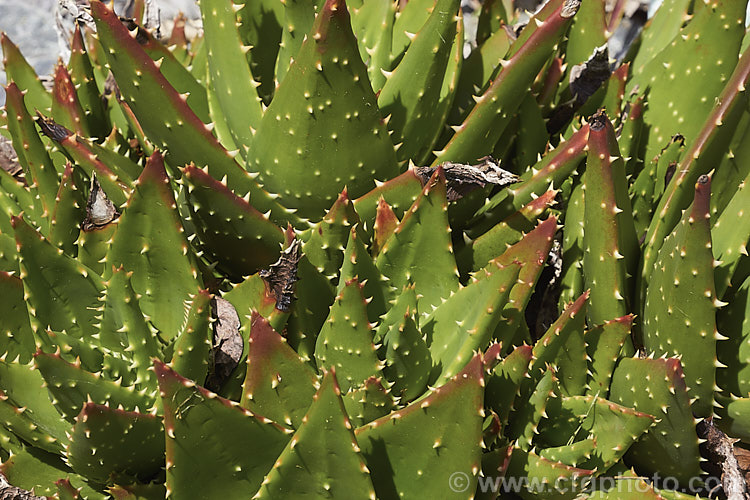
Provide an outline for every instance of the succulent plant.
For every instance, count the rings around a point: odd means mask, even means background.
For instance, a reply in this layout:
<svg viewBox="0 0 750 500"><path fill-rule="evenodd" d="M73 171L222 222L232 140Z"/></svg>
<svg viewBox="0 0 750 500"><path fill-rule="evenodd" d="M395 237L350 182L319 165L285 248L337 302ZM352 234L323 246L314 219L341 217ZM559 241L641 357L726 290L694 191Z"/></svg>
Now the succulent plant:
<svg viewBox="0 0 750 500"><path fill-rule="evenodd" d="M48 92L8 37L0 35L8 81L0 139L13 145L21 170L0 172L0 471L13 486L58 499L339 498L577 498L680 498L697 492L694 478L707 478L705 425L750 445L749 261L747 114L745 87L750 76L750 51L745 50L745 2L726 0L666 1L621 65L612 65L603 46L623 17L621 1L609 12L603 0L550 0L522 27L509 1L486 0L479 13L475 47L464 58L465 31L459 0L256 1L201 0L203 33L188 41L178 22L167 45L141 25L142 12L126 20L96 0L72 36L70 61L56 66L53 89ZM721 477L728 496L738 471L731 446Z"/></svg>

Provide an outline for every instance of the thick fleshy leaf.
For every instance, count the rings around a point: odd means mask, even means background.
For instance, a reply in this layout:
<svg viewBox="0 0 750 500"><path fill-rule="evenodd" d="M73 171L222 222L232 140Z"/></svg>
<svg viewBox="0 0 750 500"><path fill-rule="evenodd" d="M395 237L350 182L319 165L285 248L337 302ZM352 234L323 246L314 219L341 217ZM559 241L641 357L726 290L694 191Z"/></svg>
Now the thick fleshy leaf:
<svg viewBox="0 0 750 500"><path fill-rule="evenodd" d="M648 432L632 445L628 453L628 460L646 474L655 473L672 476L685 485L693 478L701 475L701 469L699 465L698 437L694 429L695 421L691 411L689 398L680 361L674 358L662 359L623 359L615 370L610 393L610 399L618 404L655 416L659 420Z"/></svg>
<svg viewBox="0 0 750 500"><path fill-rule="evenodd" d="M188 166L183 170L184 181L187 185L192 220L205 249L209 252L213 260L219 260L219 269L235 277L247 276L267 267L278 259L284 238L282 230L254 208L245 200L235 194L224 184L214 179L206 172L193 166Z"/></svg>
<svg viewBox="0 0 750 500"><path fill-rule="evenodd" d="M434 140L443 127L443 111L438 105L443 80L452 52L452 41L456 36L459 4L459 0L437 0L429 17L410 44L403 57L378 94L378 104L385 116L390 116L388 126L395 144L401 144L397 152L399 160L419 159L430 152Z"/></svg>
<svg viewBox="0 0 750 500"><path fill-rule="evenodd" d="M104 288L102 280L94 272L58 250L45 240L21 218L13 218L18 247L26 298L34 330L49 328L58 331L65 331L78 337L87 337L96 333L96 310L99 304L99 297Z"/></svg>
<svg viewBox="0 0 750 500"><path fill-rule="evenodd" d="M71 79L76 89L77 98L86 114L85 118L88 123L88 127L95 137L103 138L111 129L107 119L103 101L96 80L95 72L85 44L80 26L77 23L71 41L71 54L69 64L69 68Z"/></svg>
<svg viewBox="0 0 750 500"><path fill-rule="evenodd" d="M522 497L544 500L550 499L574 499L583 488L589 477L594 475L595 471L591 470L572 467L559 462L554 462L541 457L532 451L525 451L514 446L505 474L506 482L517 482L523 478L522 487L520 493Z"/></svg>
<svg viewBox="0 0 750 500"><path fill-rule="evenodd" d="M255 81L246 57L236 20L234 5L231 1L221 0L202 0L200 4L208 59L208 68L211 80L222 84L213 86L221 111L236 144L244 156L251 144L254 130L258 127L262 116L260 99L256 90L258 85Z"/></svg>
<svg viewBox="0 0 750 500"><path fill-rule="evenodd" d="M341 398L341 393L333 371L326 373L301 426L295 434L264 481L259 492L253 497L260 499L275 499L279 498L312 499L324 497L375 498L375 494L368 470L364 463L348 417Z"/></svg>
<svg viewBox="0 0 750 500"><path fill-rule="evenodd" d="M358 197L374 187L374 180L396 176L397 168L393 147L379 113L376 101L350 25L347 7L343 0L329 0L321 11L286 76L276 91L273 101L265 112L253 142L254 146L248 157L248 167L260 172L260 179L266 189L279 195L279 199L286 207L299 209L301 216L318 221L345 185L353 197ZM359 147L353 148L347 146L356 143Z"/></svg>
<svg viewBox="0 0 750 500"><path fill-rule="evenodd" d="M66 479L76 488L81 490L81 495L88 500L104 500L108 498L104 493L102 485L87 482L85 478L74 473L63 461L62 457L29 446L19 444L12 457L0 465L0 473L13 485L28 490L33 490L36 495L54 495L58 490L56 483L62 479Z"/></svg>
<svg viewBox="0 0 750 500"><path fill-rule="evenodd" d="M734 275L737 270L742 267L742 263L748 261L748 252L747 247L750 241L750 227L745 212L750 204L750 174L739 183L739 187L727 204L724 210L711 229L712 248L715 257L720 263L715 271L716 279L716 296L721 299L725 292L733 283ZM712 199L715 192L712 188Z"/></svg>
<svg viewBox="0 0 750 500"><path fill-rule="evenodd" d="M124 203L131 190L132 179L129 173L140 170L130 159L80 137L54 121L39 115L38 122L43 133L48 136L68 159L79 167L91 178L95 175L107 197L118 207ZM127 167L121 169L122 165Z"/></svg>
<svg viewBox="0 0 750 500"><path fill-rule="evenodd" d="M587 143L590 130L588 124L580 129L566 141L562 142L553 150L548 153L520 177L519 182L500 191L496 194L483 206L469 222L470 227L466 234L474 238L486 232L502 220L512 215L551 189L560 189L564 182L575 173L577 168L586 155Z"/></svg>
<svg viewBox="0 0 750 500"><path fill-rule="evenodd" d="M32 117L26 110L26 103L30 97L27 93L25 96L14 82L7 86L5 96L8 119L8 129L12 136L14 149L18 155L18 160L23 168L27 181L36 188L33 192L39 206L27 207L25 209L51 214L54 209L56 196L59 184L58 174L46 148L38 133Z"/></svg>
<svg viewBox="0 0 750 500"><path fill-rule="evenodd" d="M461 250L457 259L463 268L467 261L471 261L471 271L475 271L483 267L489 262L504 253L509 247L522 239L525 234L532 230L536 226L535 222L544 214L549 206L553 204L557 191L552 190L545 193L525 206L520 210L497 224L488 231L474 240Z"/></svg>
<svg viewBox="0 0 750 500"><path fill-rule="evenodd" d="M692 404L693 412L698 416L707 417L712 414L716 367L717 332L715 319L717 306L714 283L714 272L709 217L710 178L703 175L695 186L695 195L692 208L685 212L680 223L664 242L655 265L650 273L644 312L643 331L643 343L646 351L657 356L681 356L689 395L694 400Z"/></svg>
<svg viewBox="0 0 750 500"><path fill-rule="evenodd" d="M383 381L375 377L370 377L365 381L363 385L347 394L343 398L344 406L353 426L358 428L366 424L389 414L397 408L396 403L390 391L383 386Z"/></svg>
<svg viewBox="0 0 750 500"><path fill-rule="evenodd" d="M377 258L377 266L395 288L400 290L410 282L415 283L417 295L422 297L418 300L418 309L422 315L428 314L454 291L458 289L459 282L456 264L453 255L447 213L446 183L443 168L438 168L424 187L421 194L414 203L395 230L393 235L384 245Z"/></svg>
<svg viewBox="0 0 750 500"><path fill-rule="evenodd" d="M481 459L480 441L482 432L483 364L480 355L475 355L466 368L447 383L423 398L398 411L374 421L356 430L356 435L379 498L468 498L467 492L474 490ZM469 484L464 492L449 491L443 482L433 480L439 475L447 477L458 471L464 474Z"/></svg>
<svg viewBox="0 0 750 500"><path fill-rule="evenodd" d="M606 398L608 394L612 376L616 364L626 340L630 336L634 315L628 315L597 326L587 331L584 335L588 360L589 381L586 393Z"/></svg>
<svg viewBox="0 0 750 500"><path fill-rule="evenodd" d="M533 349L534 359L529 370L529 380L522 382L521 396L528 394L529 390L544 372L548 364L555 366L560 382L560 392L565 395L578 395L583 394L585 388L587 363L584 339L584 322L588 305L589 293L585 292L576 301L569 304L560 316L549 328L542 338L535 344Z"/></svg>
<svg viewBox="0 0 750 500"><path fill-rule="evenodd" d="M81 183L80 172L76 172L69 162L62 175L54 209L50 222L49 240L55 246L62 249L68 255L75 258L78 252L78 248L76 244L80 231L80 227L85 217L86 211L86 205L82 191L79 187Z"/></svg>
<svg viewBox="0 0 750 500"><path fill-rule="evenodd" d="M363 293L367 302L368 320L374 324L378 322L380 317L386 312L388 304L393 297L393 290L381 274L367 250L358 230L358 226L353 226L351 230L349 240L344 252L344 259L339 276L338 292L340 292L347 281L357 278L363 285Z"/></svg>
<svg viewBox="0 0 750 500"><path fill-rule="evenodd" d="M204 385L209 369L209 362L213 345L213 329L211 325L211 294L205 290L201 290L192 297L184 326L178 337L175 339L171 363L171 367L183 377L193 380L200 385Z"/></svg>
<svg viewBox="0 0 750 500"><path fill-rule="evenodd" d="M18 436L35 447L54 453L60 453L64 445L68 442L67 433L70 429L70 424L61 418L44 387L45 381L32 362L26 365L0 360L0 407L2 424Z"/></svg>
<svg viewBox="0 0 750 500"><path fill-rule="evenodd" d="M273 0L262 0L255 2L245 2L237 12L237 18L239 22L238 29L243 45L252 47L246 55L250 65L251 73L260 84L257 89L258 94L267 104L275 91L275 74L276 60L281 49L280 44L282 33L282 24L284 17L285 5Z"/></svg>
<svg viewBox="0 0 750 500"><path fill-rule="evenodd" d="M4 31L0 35L0 42L3 52L3 63L8 81L13 82L18 86L20 90L27 92L26 105L29 113L34 113L38 110L46 110L50 108L52 100L50 95L44 87L34 70L21 53L18 48L8 37Z"/></svg>
<svg viewBox="0 0 750 500"><path fill-rule="evenodd" d="M28 363L36 350L34 336L29 322L29 318L24 296L24 286L21 279L6 272L0 272L0 294L3 298L3 313L0 317L0 357L23 364Z"/></svg>
<svg viewBox="0 0 750 500"><path fill-rule="evenodd" d="M591 117L586 170L583 177L585 196L583 246L584 244L583 269L585 286L591 293L587 315L590 324L599 324L627 314L630 308L633 285L630 277L634 276L638 258L638 248L623 161L620 155L612 125L604 112Z"/></svg>
<svg viewBox="0 0 750 500"><path fill-rule="evenodd" d="M727 339L717 343L717 351L718 359L725 367L717 369L717 383L724 392L737 396L750 394L750 279L749 277L738 288L734 294L730 303L717 312L717 324L719 332Z"/></svg>
<svg viewBox="0 0 750 500"><path fill-rule="evenodd" d="M184 321L184 304L198 288L197 273L188 254L188 243L177 211L173 193L166 174L161 153L155 152L150 158L143 172L118 224L118 229L107 256L108 266L122 267L129 272L134 272L131 282L135 292L141 295L139 306L161 333L165 341L175 337Z"/></svg>
<svg viewBox="0 0 750 500"><path fill-rule="evenodd" d="M70 74L63 63L59 61L54 70L52 97L53 97L51 112L53 118L62 125L80 135L89 138L92 134L88 126L84 111L80 103L73 83Z"/></svg>
<svg viewBox="0 0 750 500"><path fill-rule="evenodd" d="M435 165L448 161L465 161L472 162L492 152L493 147L512 120L514 112L522 102L522 97L546 62L570 24L580 3L566 0L558 3L554 13L532 33L528 41L518 40L514 43L520 47L507 62L484 94L478 99L477 103L443 150L436 153Z"/></svg>
<svg viewBox="0 0 750 500"><path fill-rule="evenodd" d="M291 431L280 426L200 387L180 376L158 360L155 365L165 413L164 422L167 437L166 448L166 459L167 489L175 497L207 498L219 496L226 498L249 496L259 489L263 480L289 441Z"/></svg>
<svg viewBox="0 0 750 500"><path fill-rule="evenodd" d="M40 352L35 356L34 365L44 379L56 409L65 420L74 423L76 418L87 402L91 402L102 405L107 404L114 408L119 408L129 411L152 411L156 395L146 395L138 391L133 387L125 387L118 381L104 379L100 374L86 371L78 364L68 363L57 354L48 354Z"/></svg>
<svg viewBox="0 0 750 500"><path fill-rule="evenodd" d="M506 358L494 368L488 378L485 393L485 406L495 411L503 424L507 423L508 416L514 407L516 398L519 392L520 385L527 373L533 355L531 346L524 345L515 348Z"/></svg>
<svg viewBox="0 0 750 500"><path fill-rule="evenodd" d="M373 343L373 332L367 318L366 303L362 293L363 285L354 279L345 284L330 310L328 318L321 329L316 341L315 356L318 367L322 369L335 368L341 381L340 386L346 392L358 386L371 376L379 376L382 366Z"/></svg>
<svg viewBox="0 0 750 500"><path fill-rule="evenodd" d="M120 373L118 364L112 365L107 355L104 360L104 370L114 379L122 377L124 383L137 385L138 389L146 390L155 400L157 385L153 372L149 370L152 358L161 356L161 347L156 335L140 308L143 297L138 297L132 286L133 272L128 273L121 268L113 269L102 298L101 319L97 340L103 349L111 351L128 361L128 373ZM109 372L112 367L116 372Z"/></svg>
<svg viewBox="0 0 750 500"><path fill-rule="evenodd" d="M271 209L275 220L296 220L290 213L270 198L268 194L258 186L249 173L242 169L219 143L211 132L189 107L184 96L180 95L160 72L156 65L113 12L101 2L94 2L92 6L92 13L97 25L98 38L103 47L121 92L151 140L158 146L168 151L170 164L178 166L194 163L200 167L208 166L210 175L217 179L227 176L226 184L240 196L250 193L253 206L263 212ZM194 66L201 67L195 60ZM205 43L200 45L205 51Z"/></svg>
<svg viewBox="0 0 750 500"><path fill-rule="evenodd" d="M645 299L646 284L663 242L678 223L684 210L688 208L694 196L694 185L700 176L707 174L719 163L746 108L746 89L750 79L750 51L746 50L738 62L733 74L729 77L717 99L709 99L714 105L710 113L707 113L699 131L691 141L691 147L683 156L655 211L644 242L639 294L641 301ZM712 8L705 8L701 13L710 12ZM701 93L709 90L699 87ZM726 5L733 2L721 2ZM690 142L690 137L685 137Z"/></svg>
<svg viewBox="0 0 750 500"><path fill-rule="evenodd" d="M88 402L84 405L71 432L71 440L66 450L67 462L78 473L95 482L105 483L118 476L135 477L145 482L157 477L164 466L164 431L162 419L154 415L125 411L106 405L100 405Z"/></svg>
<svg viewBox="0 0 750 500"><path fill-rule="evenodd" d="M248 348L246 377L243 386L241 405L249 410L265 416L275 421L293 428L299 428L315 393L317 383L317 378L313 368L291 349L283 337L274 331L266 320L255 312L252 319Z"/></svg>
<svg viewBox="0 0 750 500"><path fill-rule="evenodd" d="M555 444L569 442L574 439L593 438L597 446L589 458L581 461L578 465L587 468L596 468L599 472L604 472L618 462L633 443L654 424L655 420L653 416L614 403L603 398L589 396L560 397L551 401L547 409L548 418L543 425L552 427L548 430L543 428L541 436L548 438L551 432L557 432Z"/></svg>
<svg viewBox="0 0 750 500"><path fill-rule="evenodd" d="M386 80L383 70L389 71L392 65L391 54L391 47L393 36L394 24L398 2L389 0L364 1L360 7L349 6L352 19L352 28L358 42L362 59L367 62L368 77L375 93L381 90Z"/></svg>
<svg viewBox="0 0 750 500"><path fill-rule="evenodd" d="M512 288L516 282L521 265L517 263L504 266L497 259L472 277L472 282L452 295L431 314L421 322L421 331L425 336L433 361L433 371L430 382L440 385L463 369L466 363L472 359L473 352L486 350L493 338L496 328L500 322Z"/></svg>
<svg viewBox="0 0 750 500"><path fill-rule="evenodd" d="M647 63L634 70L635 76L630 80L628 88L632 89L637 85L644 88L648 86L648 105L644 111L644 121L649 126L648 143L644 158L648 160L655 156L672 135L680 132L690 144L696 140L702 127L715 105L714 97L720 94L738 62L740 44L744 33L745 3L731 0L710 0L697 11L684 28L666 44L662 50ZM679 82L683 92L674 93L674 82Z"/></svg>
<svg viewBox="0 0 750 500"><path fill-rule="evenodd" d="M532 440L537 432L537 427L546 413L545 409L551 400L555 398L559 390L559 380L555 374L555 368L547 367L532 392L519 401L510 416L508 426L505 430L505 434L512 440L516 441L518 447L526 451L531 448Z"/></svg>
<svg viewBox="0 0 750 500"><path fill-rule="evenodd" d="M558 311L564 310L568 303L572 302L584 292L585 286L582 264L584 253L584 242L585 194L583 188L583 183L578 180L574 183L568 199L563 222L562 263L560 282L560 293L558 303Z"/></svg>

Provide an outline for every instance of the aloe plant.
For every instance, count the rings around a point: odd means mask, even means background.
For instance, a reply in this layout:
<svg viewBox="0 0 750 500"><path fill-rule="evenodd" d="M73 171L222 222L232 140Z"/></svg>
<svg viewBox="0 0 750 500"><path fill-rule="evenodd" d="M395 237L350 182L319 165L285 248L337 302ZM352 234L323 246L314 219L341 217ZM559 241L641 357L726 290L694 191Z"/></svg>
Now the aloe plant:
<svg viewBox="0 0 750 500"><path fill-rule="evenodd" d="M166 45L134 20L120 18L101 1L90 2L95 28L81 26L73 35L70 62L55 67L53 91L47 91L9 38L0 35L9 84L1 131L16 151L23 175L0 172L0 470L13 486L56 498L464 498L496 498L505 487L523 498L624 498L633 484L654 498L682 498L644 479L670 476L683 491L704 477L696 422L711 417L726 434L750 444L748 392L748 238L745 86L750 75L750 54L743 43L745 2L725 0L665 3L622 65L611 68L602 47L620 21L622 10L606 11L604 0L551 0L521 29L510 29L521 15L501 1L486 1L479 13L476 47L465 59L463 18L458 0L234 2L201 0L203 33L188 41L178 26ZM688 91L674 92L677 79L685 79Z"/></svg>

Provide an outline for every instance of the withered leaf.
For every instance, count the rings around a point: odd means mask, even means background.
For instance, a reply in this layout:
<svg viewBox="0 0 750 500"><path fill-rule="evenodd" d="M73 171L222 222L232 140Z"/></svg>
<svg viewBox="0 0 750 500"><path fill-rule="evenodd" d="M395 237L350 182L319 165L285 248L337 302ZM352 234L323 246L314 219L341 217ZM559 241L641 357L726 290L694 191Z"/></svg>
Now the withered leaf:
<svg viewBox="0 0 750 500"><path fill-rule="evenodd" d="M52 118L48 118L44 116L37 110L37 121L42 133L51 139L56 142L60 142L71 135L72 135L72 132L63 126L55 122Z"/></svg>
<svg viewBox="0 0 750 500"><path fill-rule="evenodd" d="M560 294L560 281L562 274L562 231L558 230L553 241L547 261L538 279L533 293L525 310L525 318L533 339L540 339L558 317L558 301Z"/></svg>
<svg viewBox="0 0 750 500"><path fill-rule="evenodd" d="M83 231L90 231L107 225L116 219L120 215L113 204L107 197L101 187L94 173L91 179L91 187L86 208L86 216L82 224Z"/></svg>
<svg viewBox="0 0 750 500"><path fill-rule="evenodd" d="M473 165L450 162L441 164L444 170L447 186L447 201L456 201L475 189L482 188L490 184L503 187L519 181L516 175L501 168L498 162L488 155L480 159L480 163ZM414 171L419 177L423 186L427 183L435 171L437 167L415 167Z"/></svg>
<svg viewBox="0 0 750 500"><path fill-rule="evenodd" d="M748 485L745 479L746 470L742 468L738 459L735 444L739 439L732 439L714 425L712 418L702 420L698 423L696 428L699 438L706 440L700 445L701 455L708 460L704 466L710 472L721 478L721 484L727 498L731 500L750 498L748 494Z"/></svg>
<svg viewBox="0 0 750 500"><path fill-rule="evenodd" d="M609 77L611 72L607 45L605 45L594 50L594 52L586 62L573 66L570 73L570 88L571 94L575 96L577 102L581 105L587 101Z"/></svg>
<svg viewBox="0 0 750 500"><path fill-rule="evenodd" d="M611 73L611 68L609 62L608 47L605 45L596 49L588 60L571 68L569 82L569 88L572 98L559 104L552 112L547 123L547 129L550 134L554 134L560 131L573 117L576 111L582 107L586 102L601 86L609 77Z"/></svg>
<svg viewBox="0 0 750 500"><path fill-rule="evenodd" d="M239 364L243 351L243 341L239 330L241 325L239 317L234 307L229 301L217 297L212 300L212 311L214 319L214 336L212 353L213 365L206 381L206 388L217 392Z"/></svg>
<svg viewBox="0 0 750 500"><path fill-rule="evenodd" d="M269 285L276 300L276 309L284 312L288 312L294 297L294 284L299 279L297 275L297 269L301 254L301 246L299 240L293 239L289 245L282 253L278 261L270 266L268 269L261 270L259 274Z"/></svg>
<svg viewBox="0 0 750 500"><path fill-rule="evenodd" d="M18 160L17 154L12 146L11 141L3 136L0 136L0 167L5 171L14 177L19 176L22 172L22 168Z"/></svg>

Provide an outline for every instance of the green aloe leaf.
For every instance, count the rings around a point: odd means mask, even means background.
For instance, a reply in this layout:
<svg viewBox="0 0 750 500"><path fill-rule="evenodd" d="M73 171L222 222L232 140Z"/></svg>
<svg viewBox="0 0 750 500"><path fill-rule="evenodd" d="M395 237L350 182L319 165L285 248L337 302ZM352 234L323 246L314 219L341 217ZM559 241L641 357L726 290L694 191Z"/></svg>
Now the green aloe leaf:
<svg viewBox="0 0 750 500"><path fill-rule="evenodd" d="M67 433L70 429L70 424L61 418L44 387L45 382L40 372L34 369L34 363L23 365L6 361L0 361L0 407L3 425L22 439L38 448L54 453L59 454L68 441Z"/></svg>
<svg viewBox="0 0 750 500"><path fill-rule="evenodd" d="M373 332L367 317L366 302L362 292L363 286L357 279L352 279L343 286L330 310L328 318L321 329L316 341L315 356L318 367L322 369L335 368L341 381L340 386L346 392L358 386L371 376L379 376L382 368L382 362L378 359L373 341Z"/></svg>
<svg viewBox="0 0 750 500"><path fill-rule="evenodd" d="M52 104L51 113L55 121L78 134L85 137L89 137L93 135L89 129L85 114L77 95L74 84L68 71L63 63L59 61L54 70L52 95L53 99Z"/></svg>
<svg viewBox="0 0 750 500"><path fill-rule="evenodd" d="M37 202L32 206L24 207L25 209L38 214L51 214L54 209L56 196L59 185L58 174L46 148L37 131L36 124L26 109L29 98L28 94L24 95L15 83L10 83L6 89L6 111L8 118L8 128L13 139L14 150L18 152L18 161L24 169L25 178L35 187L31 191ZM37 221L42 217L35 217Z"/></svg>
<svg viewBox="0 0 750 500"><path fill-rule="evenodd" d="M643 343L646 350L658 356L681 356L690 397L695 400L692 404L693 411L697 416L708 417L713 412L713 397L716 375L716 351L717 347L716 310L719 303L715 294L714 271L709 217L710 178L703 175L695 185L695 196L691 209L684 212L681 222L664 242L655 265L650 274L649 287L646 293L643 327Z"/></svg>
<svg viewBox="0 0 750 500"><path fill-rule="evenodd" d="M583 271L586 289L590 289L590 303L587 316L590 324L598 324L627 314L630 308L633 285L630 277L634 276L638 258L638 247L626 179L624 162L620 154L612 124L604 113L599 113L591 119L586 170L583 177L585 196L584 208Z"/></svg>
<svg viewBox="0 0 750 500"><path fill-rule="evenodd" d="M39 110L44 111L50 109L52 102L51 96L44 87L34 70L21 53L17 47L8 37L3 31L0 35L0 42L3 52L3 63L8 81L13 82L23 91L27 91L26 105L28 112L32 114Z"/></svg>
<svg viewBox="0 0 750 500"><path fill-rule="evenodd" d="M174 167L194 163L200 167L208 166L210 174L217 179L227 177L226 184L239 195L245 196L249 191L253 206L262 211L272 210L275 220L296 220L289 211L283 208L258 186L250 174L240 167L212 134L208 127L198 118L188 105L185 97L180 95L160 72L157 66L113 12L101 2L95 2L92 6L92 13L97 25L98 39L102 46L124 98L155 145L169 151L169 163ZM194 66L201 67L196 60ZM200 45L205 51L205 43Z"/></svg>
<svg viewBox="0 0 750 500"><path fill-rule="evenodd" d="M393 133L391 138L398 147L398 160L403 161L413 158L421 158L431 151L434 140L442 129L444 119L442 109L436 105L439 101L443 81L452 53L452 42L457 32L458 11L460 3L458 0L436 0L430 16L411 42L403 57L387 80L378 96L378 104L384 116L389 116L388 127Z"/></svg>
<svg viewBox="0 0 750 500"><path fill-rule="evenodd" d="M607 398L613 372L621 353L622 349L630 335L634 319L633 314L615 319L596 326L585 332L584 337L587 353L589 378L586 394L595 394Z"/></svg>
<svg viewBox="0 0 750 500"><path fill-rule="evenodd" d="M213 86L223 116L235 143L245 156L252 142L254 129L258 128L262 115L260 100L256 89L259 84L255 81L246 57L237 24L234 5L231 1L217 0L202 0L200 4L205 35L205 42L208 55L208 69L211 81L222 84Z"/></svg>
<svg viewBox="0 0 750 500"><path fill-rule="evenodd" d="M49 241L55 246L62 249L65 253L73 258L77 257L78 251L77 242L85 215L86 204L84 200L84 196L80 188L81 180L80 171L76 171L70 163L68 163L60 180L60 186L57 193L55 206L50 221Z"/></svg>
<svg viewBox="0 0 750 500"><path fill-rule="evenodd" d="M492 152L493 147L510 123L525 93L567 30L580 3L566 0L560 3L555 12L535 30L526 44L519 39L515 43L519 48L507 62L484 94L478 99L477 103L455 133L443 150L435 153L437 158L432 165L437 165L446 161L465 161L472 162Z"/></svg>
<svg viewBox="0 0 750 500"><path fill-rule="evenodd" d="M485 405L495 411L503 425L507 423L509 415L515 406L522 380L526 377L533 356L531 346L525 345L517 347L500 362L492 371L487 379L485 394Z"/></svg>
<svg viewBox="0 0 750 500"><path fill-rule="evenodd" d="M364 463L341 397L341 391L336 381L335 375L332 371L326 373L301 426L294 435L263 483L260 490L254 498L263 499L290 498L309 499L340 495L359 498L374 498L375 494L368 470Z"/></svg>
<svg viewBox="0 0 750 500"><path fill-rule="evenodd" d="M176 497L211 497L218 495L227 498L250 495L259 489L264 479L291 438L289 430L276 424L206 390L179 375L164 364L156 360L155 368L158 379L165 413L164 424L167 438L166 445L166 482L168 491ZM212 435L212 439L204 439L208 435Z"/></svg>
<svg viewBox="0 0 750 500"><path fill-rule="evenodd" d="M377 258L377 266L395 288L400 289L412 281L416 285L419 298L418 309L423 316L428 314L454 291L458 289L459 283L458 273L453 253L447 214L446 181L442 168L438 168L424 187L422 192L394 231L393 235L382 248Z"/></svg>
<svg viewBox="0 0 750 500"><path fill-rule="evenodd" d="M221 270L233 277L247 276L275 262L278 258L284 238L282 230L254 208L248 201L236 195L224 184L214 179L205 171L193 166L188 166L183 171L183 181L187 186L191 217L204 248L218 264Z"/></svg>
<svg viewBox="0 0 750 500"><path fill-rule="evenodd" d="M681 483L687 484L690 479L702 475L699 463L698 437L694 429L696 420L691 411L689 398L680 361L674 358L665 358L649 359L625 359L620 362L614 373L610 394L610 399L614 402L654 416L659 420L647 433L631 446L627 456L629 461L647 474L657 472L674 477Z"/></svg>
<svg viewBox="0 0 750 500"><path fill-rule="evenodd" d="M203 386L209 371L209 362L213 345L213 329L211 325L211 306L212 296L207 290L201 290L192 296L184 327L174 342L172 359L170 364L173 369L183 377L196 381L199 385Z"/></svg>
<svg viewBox="0 0 750 500"><path fill-rule="evenodd" d="M187 240L177 211L173 193L165 170L161 153L155 152L150 158L125 209L107 257L107 265L117 267L123 266L126 272L134 272L131 281L134 291L140 295L140 307L160 332L165 340L175 338L184 320L184 304L198 288L197 272L191 260Z"/></svg>
<svg viewBox="0 0 750 500"><path fill-rule="evenodd" d="M261 173L260 180L266 189L279 195L279 201L289 208L299 209L301 215L318 221L345 185L353 198L360 196L372 188L374 179L390 178L398 174L393 147L380 115L351 27L347 8L344 0L329 0L318 15L312 28L259 125L248 160L248 167ZM339 97L331 100L331 94ZM357 148L348 147L357 143Z"/></svg>
<svg viewBox="0 0 750 500"><path fill-rule="evenodd" d="M363 285L363 292L367 303L368 320L375 325L386 311L389 303L393 296L392 289L380 272L367 250L358 230L358 226L353 226L351 230L349 240L344 252L344 258L339 277L338 292L342 289L347 281L357 278Z"/></svg>
<svg viewBox="0 0 750 500"><path fill-rule="evenodd" d="M88 53L80 26L76 25L71 42L71 54L69 64L69 70L72 82L76 89L77 98L86 114L85 118L88 123L88 129L92 131L95 137L102 138L111 129L99 89L97 85L95 71Z"/></svg>
<svg viewBox="0 0 750 500"><path fill-rule="evenodd" d="M480 355L475 355L461 372L447 383L406 407L357 429L356 436L379 498L410 498L415 497L466 498L466 492L475 489L481 458L482 419L480 415L483 397L483 365ZM464 473L469 484L465 492L456 492L448 490L443 482L433 480L436 475L447 477L456 472Z"/></svg>
<svg viewBox="0 0 750 500"><path fill-rule="evenodd" d="M62 458L42 450L19 443L12 456L0 466L0 471L10 483L17 487L32 491L37 495L54 495L58 490L57 482L62 479L66 479L76 488L81 490L80 494L88 500L104 500L108 498L104 493L102 485L87 481L84 477L75 473L64 463Z"/></svg>
<svg viewBox="0 0 750 500"><path fill-rule="evenodd" d="M40 352L35 355L34 366L44 379L59 415L72 424L87 402L91 402L102 405L109 404L115 408L121 408L127 411L137 411L146 412L154 410L155 395L147 395L137 391L135 387L126 387L119 381L105 379L98 373L89 372L83 369L80 364L72 364L61 358L59 354L48 354Z"/></svg>
<svg viewBox="0 0 750 500"><path fill-rule="evenodd" d="M4 298L5 304L3 308L3 313L0 318L0 357L26 365L31 359L36 349L34 335L30 325L28 312L24 298L24 286L21 279L7 272L0 271L0 295Z"/></svg>
<svg viewBox="0 0 750 500"><path fill-rule="evenodd" d="M244 382L241 403L243 407L295 429L299 429L301 424L315 393L318 383L316 374L310 365L303 360L271 326L268 321L254 312L248 345L246 378Z"/></svg>
<svg viewBox="0 0 750 500"><path fill-rule="evenodd" d="M389 414L398 408L390 390L384 387L384 381L375 377L370 377L365 381L363 385L347 394L343 398L344 406L353 426L358 428L366 424Z"/></svg>
<svg viewBox="0 0 750 500"><path fill-rule="evenodd" d="M88 402L84 405L71 432L71 440L66 450L67 459L72 469L92 481L106 483L117 476L134 477L147 481L157 477L164 466L164 429L162 419L154 415L125 411L106 405L100 405Z"/></svg>
<svg viewBox="0 0 750 500"><path fill-rule="evenodd" d="M19 253L21 268L21 276L24 281L25 294L32 324L34 330L50 328L56 331L65 331L79 338L85 338L97 333L96 322L96 312L104 285L100 277L94 272L63 253L61 253L39 234L21 218L14 218L13 222Z"/></svg>
<svg viewBox="0 0 750 500"><path fill-rule="evenodd" d="M720 162L746 108L746 86L750 77L750 51L746 50L736 65L733 74L722 82L722 90L710 95L718 95L717 99L710 99L713 107L701 117L704 119L692 138L683 133L691 145L682 158L656 209L645 239L640 277L639 298L644 300L648 278L662 243L678 223L684 210L690 205L694 194L693 186L700 176L707 174ZM701 15L711 15L714 3L710 8L701 9ZM710 90L700 86L701 94ZM723 6L733 2L722 2ZM714 68L712 72L719 74Z"/></svg>

